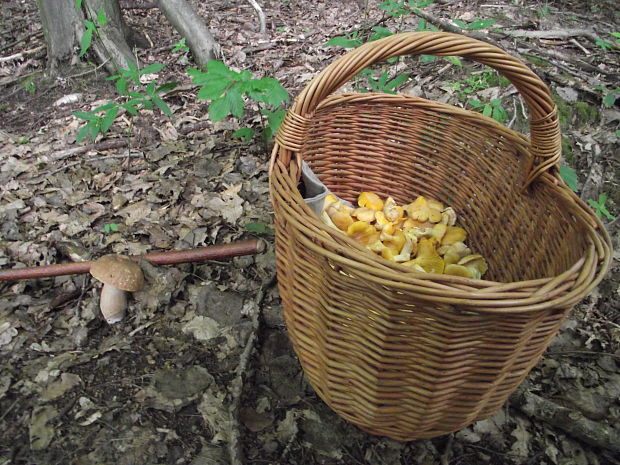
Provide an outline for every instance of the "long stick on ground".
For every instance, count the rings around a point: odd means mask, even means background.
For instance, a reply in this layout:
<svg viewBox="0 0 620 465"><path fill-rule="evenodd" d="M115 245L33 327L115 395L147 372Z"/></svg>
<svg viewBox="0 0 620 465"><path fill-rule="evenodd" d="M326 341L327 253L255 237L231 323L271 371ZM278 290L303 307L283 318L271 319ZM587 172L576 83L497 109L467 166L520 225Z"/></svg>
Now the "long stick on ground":
<svg viewBox="0 0 620 465"><path fill-rule="evenodd" d="M190 249L151 253L130 257L135 260L144 260L157 265L165 265L185 263L227 258L244 255L250 255L262 252L264 248L264 243L258 240L247 240L226 244ZM93 261L80 262L3 270L0 271L0 281L6 281L41 278L65 275L89 273Z"/></svg>
<svg viewBox="0 0 620 465"><path fill-rule="evenodd" d="M510 405L517 408L529 416L546 422L591 445L620 453L620 431L610 425L588 419L579 412L562 406L529 392L525 388L521 388L510 397Z"/></svg>

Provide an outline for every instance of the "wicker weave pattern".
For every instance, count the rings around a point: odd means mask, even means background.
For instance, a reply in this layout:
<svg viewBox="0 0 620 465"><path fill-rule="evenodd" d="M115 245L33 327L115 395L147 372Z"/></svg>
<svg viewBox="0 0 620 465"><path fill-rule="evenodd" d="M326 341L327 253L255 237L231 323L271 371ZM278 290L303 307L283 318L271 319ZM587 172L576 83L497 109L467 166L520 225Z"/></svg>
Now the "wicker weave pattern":
<svg viewBox="0 0 620 465"><path fill-rule="evenodd" d="M278 280L289 334L307 377L322 399L344 418L370 432L401 440L431 437L455 431L496 411L537 362L573 305L584 297L600 280L610 264L610 240L600 222L562 182L554 171L559 155L559 131L554 107L544 84L518 60L487 44L447 33L407 33L367 44L342 57L319 74L297 98L277 137L272 159L270 185L275 212ZM442 275L421 274L377 257L343 235L326 227L305 205L297 188L301 159L307 160L322 180L338 195L353 201L365 189L392 196L401 203L409 202L422 193L454 207L469 235L470 246L488 259L490 270L486 281ZM373 62L408 53L467 56L495 67L515 84L528 104L531 117L531 140L476 113L417 98L379 94L330 94L359 71Z"/></svg>

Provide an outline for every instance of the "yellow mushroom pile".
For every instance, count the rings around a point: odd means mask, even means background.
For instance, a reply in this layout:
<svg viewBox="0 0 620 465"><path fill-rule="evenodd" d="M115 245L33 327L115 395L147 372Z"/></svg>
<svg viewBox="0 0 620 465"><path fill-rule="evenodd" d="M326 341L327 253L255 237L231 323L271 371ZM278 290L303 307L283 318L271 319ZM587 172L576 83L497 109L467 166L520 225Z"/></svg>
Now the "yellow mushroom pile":
<svg viewBox="0 0 620 465"><path fill-rule="evenodd" d="M348 206L332 194L326 195L321 219L329 226L342 231L350 237L385 259L396 262L420 272L437 273L479 279L489 269L485 260L481 255L472 253L465 243L467 234L463 228L456 225L457 216L453 208L444 206L441 202L420 196L410 204L399 206L391 196L383 200L377 194L370 192L362 192L358 198L358 208Z"/></svg>

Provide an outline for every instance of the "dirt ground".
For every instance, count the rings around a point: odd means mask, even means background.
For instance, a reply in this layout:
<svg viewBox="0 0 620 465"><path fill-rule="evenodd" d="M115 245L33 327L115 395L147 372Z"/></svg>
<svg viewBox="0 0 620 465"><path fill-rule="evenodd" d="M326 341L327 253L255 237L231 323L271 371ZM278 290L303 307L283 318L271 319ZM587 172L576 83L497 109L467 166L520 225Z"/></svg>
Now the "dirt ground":
<svg viewBox="0 0 620 465"><path fill-rule="evenodd" d="M148 286L133 295L128 316L119 324L107 325L98 309L100 285L86 274L0 283L0 464L192 464L265 464L620 465L620 271L617 251L609 275L575 310L522 388L532 396L566 409L567 418L605 431L603 444L587 429L580 433L528 411L516 395L500 412L459 432L429 440L402 443L367 434L339 418L317 396L304 377L286 334L275 278L272 210L268 196L269 145L256 138L248 143L231 136L239 127L261 125L260 109L251 105L241 121L231 118L213 124L185 69L191 66L191 55L171 51L180 38L157 10L121 1L128 22L147 36L153 47L137 51L143 63L165 62L157 82L178 81L181 86L164 98L174 113L170 119L157 110L143 110L134 118L121 114L103 140L74 142L82 123L72 112L89 110L119 96L96 64L81 61L72 75L50 80L45 77L45 49L35 1L5 0L0 11L0 269L93 259L107 253L134 254L215 244L256 237L266 242L268 250L258 255L164 267L142 264ZM611 34L620 32L620 8L612 1L444 1L422 8L438 24L494 18L490 38L508 52L523 59L552 88L561 116L564 164L576 170L580 197L603 202L610 216L602 216L617 249L620 237L616 216L620 215L619 154L620 102L620 48ZM394 32L419 29L425 25L415 13L389 18L376 2L299 2L292 0L259 1L267 16L267 37L260 37L256 15L248 1L193 2L222 46L224 61L233 68L278 79L293 96L344 49L323 46L331 38L380 26ZM478 65L412 57L393 66L411 75L398 91L464 107L468 99L500 99L513 129L527 132L528 120L518 93Z"/></svg>

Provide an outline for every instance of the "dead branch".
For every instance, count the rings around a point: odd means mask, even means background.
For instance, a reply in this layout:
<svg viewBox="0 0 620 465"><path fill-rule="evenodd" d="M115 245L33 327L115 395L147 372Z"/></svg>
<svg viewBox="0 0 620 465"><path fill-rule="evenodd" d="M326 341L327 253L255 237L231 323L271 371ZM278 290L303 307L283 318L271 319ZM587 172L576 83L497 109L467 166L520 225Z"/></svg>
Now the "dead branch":
<svg viewBox="0 0 620 465"><path fill-rule="evenodd" d="M487 34L483 34L478 32L467 31L434 16L414 8L410 11L416 15L443 30L464 35L490 43L501 48L498 42L490 36L501 38L506 37L510 37L523 47L527 47L526 43L519 40L519 36L514 36L510 33L504 30L491 32ZM538 48L535 52L542 55L556 65L558 59L571 63L584 70L589 72L600 73L609 76L615 76L615 73L604 70L578 59L575 59L555 50L551 53Z"/></svg>
<svg viewBox="0 0 620 465"><path fill-rule="evenodd" d="M506 30L502 31L503 34L513 37L536 39L557 39L568 40L568 39L581 36L589 39L594 42L601 39L596 34L589 30L583 29L561 29L557 30L538 31L522 30L512 30L514 31Z"/></svg>
<svg viewBox="0 0 620 465"><path fill-rule="evenodd" d="M46 45L42 45L32 49L21 52L5 57L0 57L0 63L3 63L20 59L22 59L30 55L33 55L42 50L46 48Z"/></svg>
<svg viewBox="0 0 620 465"><path fill-rule="evenodd" d="M136 261L145 260L156 265L168 265L212 260L259 253L264 250L264 243L258 240L247 240L225 244L182 250L177 250L162 252L156 252L129 257ZM89 273L93 261L80 262L3 270L0 271L0 281L7 281L42 278L65 275Z"/></svg>
<svg viewBox="0 0 620 465"><path fill-rule="evenodd" d="M128 4L130 3L121 4L121 8L124 9L149 9L158 8L157 3L153 1L153 2L140 3L136 3Z"/></svg>
<svg viewBox="0 0 620 465"><path fill-rule="evenodd" d="M36 36L38 37L43 35L43 32L40 28L39 30L32 32L21 37L10 43L5 45L1 48L0 47L0 52L2 52L31 38Z"/></svg>
<svg viewBox="0 0 620 465"><path fill-rule="evenodd" d="M588 419L579 412L559 405L521 388L510 397L510 404L530 417L536 418L562 430L574 437L579 439L591 445L616 452L620 452L620 432L611 426Z"/></svg>
<svg viewBox="0 0 620 465"><path fill-rule="evenodd" d="M259 19L259 32L262 36L266 34L266 20L265 15L261 7L256 0L248 0L252 7L254 8L258 15Z"/></svg>

